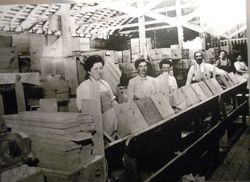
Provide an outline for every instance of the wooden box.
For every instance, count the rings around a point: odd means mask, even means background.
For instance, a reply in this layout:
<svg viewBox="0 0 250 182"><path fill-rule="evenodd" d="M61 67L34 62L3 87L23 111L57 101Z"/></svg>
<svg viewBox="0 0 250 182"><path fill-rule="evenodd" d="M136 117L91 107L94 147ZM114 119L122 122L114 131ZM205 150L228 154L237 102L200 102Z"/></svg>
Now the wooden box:
<svg viewBox="0 0 250 182"><path fill-rule="evenodd" d="M188 107L196 104L200 102L200 99L198 98L190 85L186 85L186 86L181 87L181 92L182 90L183 95L185 95L185 99Z"/></svg>
<svg viewBox="0 0 250 182"><path fill-rule="evenodd" d="M194 83L192 84L191 85L191 86L195 93L201 101L203 101L207 99L207 96L206 95L201 88L198 83Z"/></svg>
<svg viewBox="0 0 250 182"><path fill-rule="evenodd" d="M165 118L169 116L174 114L175 113L171 106L169 102L169 99L165 96L161 94L157 94L152 96L151 97L151 98L156 107L160 114L162 118Z"/></svg>
<svg viewBox="0 0 250 182"><path fill-rule="evenodd" d="M202 82L198 82L198 84L203 91L207 97L208 98L213 96L213 94L209 88L204 81L200 81Z"/></svg>
<svg viewBox="0 0 250 182"><path fill-rule="evenodd" d="M161 120L162 118L160 113L155 105L153 101L150 97L145 97L139 100L136 100L136 103L141 112L145 119L149 126L150 125L151 125Z"/></svg>
<svg viewBox="0 0 250 182"><path fill-rule="evenodd" d="M210 79L204 81L210 90L213 94L214 95L221 93L216 89L216 88Z"/></svg>
<svg viewBox="0 0 250 182"><path fill-rule="evenodd" d="M118 131L117 133L119 137L122 137L147 127L148 125L134 101L128 103L128 102L116 105L115 107L115 111L117 119L117 123Z"/></svg>

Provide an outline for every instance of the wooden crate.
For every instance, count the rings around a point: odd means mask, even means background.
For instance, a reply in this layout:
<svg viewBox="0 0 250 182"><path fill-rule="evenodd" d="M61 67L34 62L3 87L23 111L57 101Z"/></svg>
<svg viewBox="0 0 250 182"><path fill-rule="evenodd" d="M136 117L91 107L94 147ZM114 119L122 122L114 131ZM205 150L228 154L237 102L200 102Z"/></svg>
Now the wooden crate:
<svg viewBox="0 0 250 182"><path fill-rule="evenodd" d="M155 105L153 101L150 97L145 97L143 98L139 99L141 100L136 100L136 103L142 114L149 126L150 125L151 125L161 120L162 118L160 113Z"/></svg>

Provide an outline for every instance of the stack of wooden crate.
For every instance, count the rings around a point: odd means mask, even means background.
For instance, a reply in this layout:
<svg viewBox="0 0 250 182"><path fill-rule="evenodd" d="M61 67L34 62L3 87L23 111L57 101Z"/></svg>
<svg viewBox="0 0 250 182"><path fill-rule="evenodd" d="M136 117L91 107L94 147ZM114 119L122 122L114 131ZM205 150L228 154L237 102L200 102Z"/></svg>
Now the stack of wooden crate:
<svg viewBox="0 0 250 182"><path fill-rule="evenodd" d="M24 132L30 136L31 140L31 149L35 154L39 160L38 166L40 167L64 171L70 171L78 168L88 161L93 158L92 153L93 144L92 141L92 136L90 132L84 132L84 126L92 122L92 118L90 115L75 113L68 113L58 112L52 113L32 111L33 112L22 112L18 114L10 115L5 115L4 118L7 125L9 127L14 131L20 131Z"/></svg>

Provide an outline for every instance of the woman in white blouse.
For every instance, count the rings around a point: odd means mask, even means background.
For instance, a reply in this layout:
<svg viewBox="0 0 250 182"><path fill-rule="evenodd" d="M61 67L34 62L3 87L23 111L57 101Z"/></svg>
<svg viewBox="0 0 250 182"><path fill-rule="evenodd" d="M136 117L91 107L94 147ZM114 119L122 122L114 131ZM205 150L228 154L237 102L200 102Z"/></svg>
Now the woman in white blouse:
<svg viewBox="0 0 250 182"><path fill-rule="evenodd" d="M154 78L149 76L147 76L148 68L148 64L149 64L145 59L141 58L135 61L134 65L137 71L138 75L130 80L128 86L128 101L135 100L145 97L151 96L151 95L155 94L155 89Z"/></svg>
<svg viewBox="0 0 250 182"><path fill-rule="evenodd" d="M106 81L102 79L103 75L103 71L104 61L102 57L97 55L93 55L93 56L88 57L84 63L84 68L87 74L87 79L80 84L77 88L76 93L77 96L76 99L78 110L81 111L82 103L82 99L91 99L92 97L92 92L94 92L91 88L91 83L96 83L99 85L101 97L105 95L105 98L110 98L110 105L112 105L116 104L115 97L112 91L110 86Z"/></svg>
<svg viewBox="0 0 250 182"><path fill-rule="evenodd" d="M237 59L237 60L234 64L234 66L236 70L236 76L240 79L244 79L242 80L247 79L248 79L248 68L244 62L240 54L239 56L238 54Z"/></svg>

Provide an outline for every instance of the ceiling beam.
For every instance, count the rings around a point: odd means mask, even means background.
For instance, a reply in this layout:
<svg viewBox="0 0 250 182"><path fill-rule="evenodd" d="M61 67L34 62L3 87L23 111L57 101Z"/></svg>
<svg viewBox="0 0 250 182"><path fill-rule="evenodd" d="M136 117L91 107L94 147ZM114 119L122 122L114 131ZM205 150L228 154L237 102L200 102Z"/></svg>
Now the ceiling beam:
<svg viewBox="0 0 250 182"><path fill-rule="evenodd" d="M246 24L244 25L240 28L229 35L230 39L231 38L240 33L246 30L247 29L247 25Z"/></svg>
<svg viewBox="0 0 250 182"><path fill-rule="evenodd" d="M8 0L4 1L0 1L0 5L11 5L26 4L49 4L64 3L73 3L73 1L71 0Z"/></svg>
<svg viewBox="0 0 250 182"><path fill-rule="evenodd" d="M163 29L172 28L176 26L165 25L161 25L163 26L159 26L153 27L145 28L145 31L151 31ZM129 34L129 33L138 32L139 31L137 28L136 30L132 30L120 31L120 33Z"/></svg>
<svg viewBox="0 0 250 182"><path fill-rule="evenodd" d="M38 6L34 7L25 19L25 20L21 22L19 26L16 28L20 28L23 29L23 27L25 24L30 22L31 17L35 15L37 9L38 10L40 7L40 5L36 5Z"/></svg>
<svg viewBox="0 0 250 182"><path fill-rule="evenodd" d="M141 9L139 9L139 11L137 15L137 17L143 16L144 15L160 3L163 1L161 0L153 0L155 1L150 1L148 4Z"/></svg>
<svg viewBox="0 0 250 182"><path fill-rule="evenodd" d="M182 22L185 23L191 20L196 17L199 17L201 13L200 8L195 9L193 12L192 12L187 15L183 16L182 17Z"/></svg>
<svg viewBox="0 0 250 182"><path fill-rule="evenodd" d="M23 6L23 7L18 10L18 12L16 12L16 13L11 19L9 23L9 30L11 30L13 24L20 15L22 13L24 13L22 12L26 9L26 5ZM6 29L6 27L3 28Z"/></svg>

